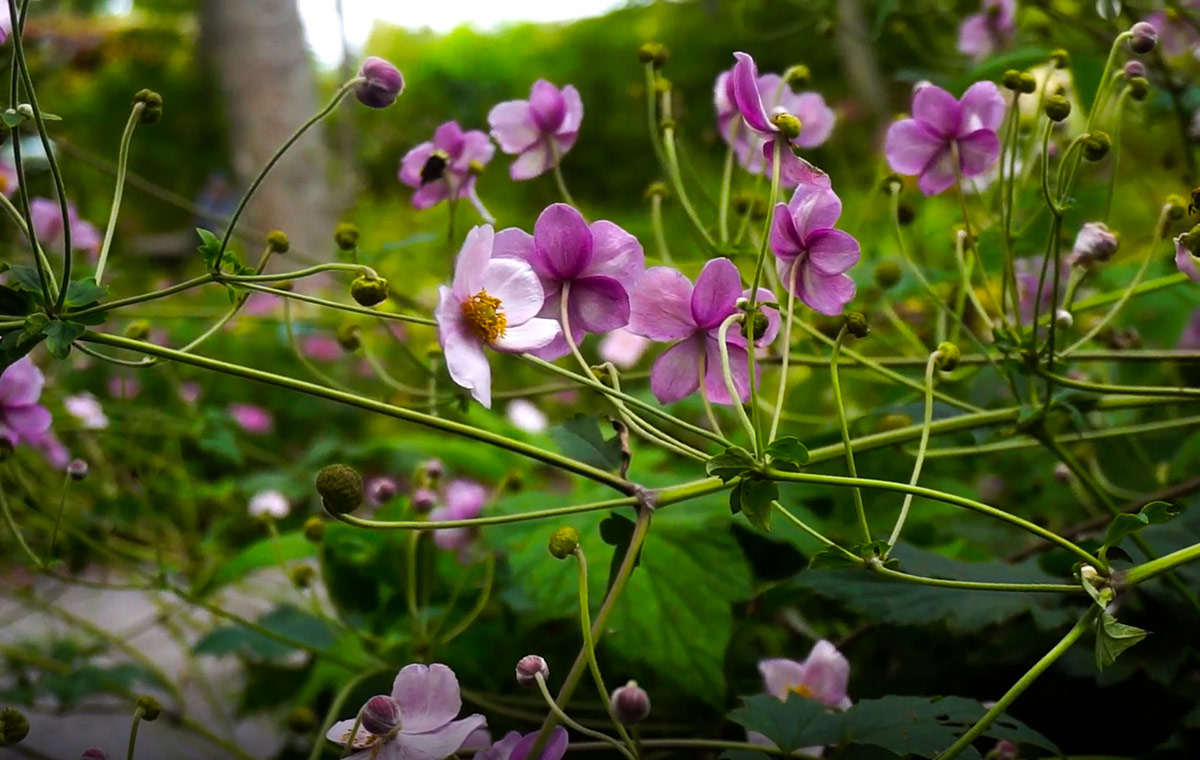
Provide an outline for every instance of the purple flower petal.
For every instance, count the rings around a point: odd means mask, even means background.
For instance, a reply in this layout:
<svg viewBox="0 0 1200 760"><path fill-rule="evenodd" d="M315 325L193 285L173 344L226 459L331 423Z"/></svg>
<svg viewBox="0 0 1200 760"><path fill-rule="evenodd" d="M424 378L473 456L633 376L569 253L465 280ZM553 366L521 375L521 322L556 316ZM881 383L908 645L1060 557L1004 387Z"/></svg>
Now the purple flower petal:
<svg viewBox="0 0 1200 760"><path fill-rule="evenodd" d="M793 259L801 254L805 248L805 243L796 227L795 222L787 205L780 203L776 205L770 233L769 244L772 252L781 259Z"/></svg>
<svg viewBox="0 0 1200 760"><path fill-rule="evenodd" d="M887 131L885 142L885 153L891 169L901 174L912 175L920 174L946 146L946 139L938 135L929 127L923 123L914 119L905 119L893 123Z"/></svg>
<svg viewBox="0 0 1200 760"><path fill-rule="evenodd" d="M398 176L402 183L418 189L421 185L421 170L434 150L433 142L424 142L409 150L401 160Z"/></svg>
<svg viewBox="0 0 1200 760"><path fill-rule="evenodd" d="M19 442L34 442L49 429L52 423L52 418L50 412L40 405L30 405L26 406L9 406L0 410L0 421L18 438Z"/></svg>
<svg viewBox="0 0 1200 760"><path fill-rule="evenodd" d="M845 709L851 706L847 694L850 664L844 655L829 641L821 640L816 643L805 661L803 685L812 693L813 698L829 707Z"/></svg>
<svg viewBox="0 0 1200 760"><path fill-rule="evenodd" d="M779 331L781 323L781 317L775 295L768 289L759 287L756 303L762 307L761 312L767 319L767 328L762 337L755 341L755 345L759 347L768 346L773 342ZM737 330L736 337L741 339L736 345L745 345L745 340ZM742 294L742 298L749 298L751 290L747 288ZM735 334L732 329L729 334L729 338L734 338Z"/></svg>
<svg viewBox="0 0 1200 760"><path fill-rule="evenodd" d="M800 119L802 127L801 134L792 142L797 146L808 149L815 148L823 144L832 133L837 118L832 109L828 107L823 97L816 92L805 92L797 95L788 105L788 111Z"/></svg>
<svg viewBox="0 0 1200 760"><path fill-rule="evenodd" d="M711 403L722 405L732 405L736 403L730 395L724 377L719 344L714 331L705 338L705 353L706 369L704 381L706 393ZM748 355L746 349L737 345L729 344L728 349L731 377L740 402L745 402L749 397L749 376ZM736 327L731 327L729 334L732 335Z"/></svg>
<svg viewBox="0 0 1200 760"><path fill-rule="evenodd" d="M692 283L680 271L667 267L653 267L646 270L631 292L631 315L628 329L635 334L659 341L669 341L682 339L694 333L697 327L692 315L691 304L693 289Z"/></svg>
<svg viewBox="0 0 1200 760"><path fill-rule="evenodd" d="M422 210L432 207L448 199L450 195L450 190L445 180L441 179L423 185L412 195L411 202L415 209Z"/></svg>
<svg viewBox="0 0 1200 760"><path fill-rule="evenodd" d="M740 113L750 127L756 131L771 135L779 130L772 124L766 111L758 87L758 78L756 65L752 57L743 52L735 52L734 56L737 61L733 70L733 79L734 101Z"/></svg>
<svg viewBox="0 0 1200 760"><path fill-rule="evenodd" d="M514 227L501 230L495 233L491 259L512 259L522 261L530 265L539 276L545 276L545 272L539 270L539 261L535 255L535 248L533 236L523 230Z"/></svg>
<svg viewBox="0 0 1200 760"><path fill-rule="evenodd" d="M518 181L531 179L540 175L549 169L554 165L553 156L550 149L544 142L539 140L523 150L511 165L509 171L511 179Z"/></svg>
<svg viewBox="0 0 1200 760"><path fill-rule="evenodd" d="M541 284L532 268L526 263L513 259L489 259L484 267L481 278L480 288L489 295L498 299L509 329L522 324L539 313L544 301L544 294Z"/></svg>
<svg viewBox="0 0 1200 760"><path fill-rule="evenodd" d="M534 228L535 255L541 264L539 268L555 279L568 280L578 276L590 263L593 250L593 240L591 231L580 213L569 205L562 203L556 203L549 206L539 215Z"/></svg>
<svg viewBox="0 0 1200 760"><path fill-rule="evenodd" d="M402 711L404 730L391 741L400 750L396 754L397 760L443 760L458 751L471 733L486 724L486 719L481 714L474 714L463 719L450 722L426 733L415 733L409 730L410 725L407 712L403 711L403 702ZM457 694L457 680L454 687Z"/></svg>
<svg viewBox="0 0 1200 760"><path fill-rule="evenodd" d="M644 271L645 267L643 247L635 237L614 223L606 220L600 220L589 225L594 247L588 266L579 274L588 276L602 275L614 278L627 288L631 288Z"/></svg>
<svg viewBox="0 0 1200 760"><path fill-rule="evenodd" d="M475 226L467 233L462 247L457 255L453 285L453 292L461 299L470 298L484 288L483 277L493 250L494 230L490 225Z"/></svg>
<svg viewBox="0 0 1200 760"><path fill-rule="evenodd" d="M479 516L488 497L488 491L483 485L477 482L459 478L451 481L445 488L445 499L446 507L453 517L447 519L472 519Z"/></svg>
<svg viewBox="0 0 1200 760"><path fill-rule="evenodd" d="M976 60L980 60L990 55L995 46L995 42L986 13L976 13L965 18L959 28L957 40L957 50L962 53Z"/></svg>
<svg viewBox="0 0 1200 760"><path fill-rule="evenodd" d="M449 121L440 125L435 131L433 141L434 146L444 151L452 157L458 156L462 151L464 140L464 133L460 126L454 121Z"/></svg>
<svg viewBox="0 0 1200 760"><path fill-rule="evenodd" d="M699 388L701 364L704 360L705 335L697 334L677 343L658 357L651 369L651 392L660 403L671 403L685 398L693 393Z"/></svg>
<svg viewBox="0 0 1200 760"><path fill-rule="evenodd" d="M999 156L1000 146L996 133L987 129L980 129L957 140L961 171L964 178L974 177L986 173L995 163Z"/></svg>
<svg viewBox="0 0 1200 760"><path fill-rule="evenodd" d="M957 180L957 173L955 169L953 155L948 144L927 164L918 177L918 187L924 195L929 196L935 195L954 185Z"/></svg>
<svg viewBox="0 0 1200 760"><path fill-rule="evenodd" d="M343 746L347 744L356 721L354 718L335 722L325 734L327 739ZM367 747L372 740L372 735L360 726L358 732L354 735L353 748L357 749Z"/></svg>
<svg viewBox="0 0 1200 760"><path fill-rule="evenodd" d="M444 664L436 663L428 666L421 664L410 664L401 669L394 680L391 696L400 704L404 733L420 733L434 731L445 726L456 718L462 706L458 681L453 671ZM448 751L457 750L457 746Z"/></svg>
<svg viewBox="0 0 1200 760"><path fill-rule="evenodd" d="M29 356L24 356L5 369L0 376L0 408L15 406L26 406L36 403L40 398L44 384L44 376Z"/></svg>
<svg viewBox="0 0 1200 760"><path fill-rule="evenodd" d="M823 275L813 267L804 266L797 276L797 294L804 303L817 312L830 316L836 316L842 313L845 305L854 297L856 290L855 282L846 274Z"/></svg>
<svg viewBox="0 0 1200 760"><path fill-rule="evenodd" d="M973 84L965 92L961 99L961 120L958 135L965 135L983 128L994 132L999 129L1004 119L1007 106L995 83L988 81L981 81Z"/></svg>
<svg viewBox="0 0 1200 760"><path fill-rule="evenodd" d="M828 187L809 184L800 184L787 205L795 224L799 240L806 240L814 231L835 227L842 211L842 204L839 197Z"/></svg>
<svg viewBox="0 0 1200 760"><path fill-rule="evenodd" d="M912 101L913 117L917 120L923 122L936 133L947 138L956 136L959 132L962 110L958 101L949 93L940 87L931 85L920 88L914 95Z"/></svg>
<svg viewBox="0 0 1200 760"><path fill-rule="evenodd" d="M527 735L518 742L513 749L509 760L561 760L568 747L568 732L561 726L556 726L552 731L538 758L528 757L535 743L539 732L533 732Z"/></svg>
<svg viewBox="0 0 1200 760"><path fill-rule="evenodd" d="M717 258L706 263L697 279L691 298L691 311L694 322L701 329L710 329L715 328L736 309L735 304L742 290L741 277L736 267L728 258Z"/></svg>
<svg viewBox="0 0 1200 760"><path fill-rule="evenodd" d="M532 120L539 130L545 133L555 133L563 123L566 116L567 106L563 95L555 85L543 79L539 79L532 85L529 102Z"/></svg>
<svg viewBox="0 0 1200 760"><path fill-rule="evenodd" d="M627 325L630 317L630 308L629 295L622 283L613 278L604 276L595 276L575 279L570 290L569 316L573 328L577 326L588 332L601 333Z"/></svg>
<svg viewBox="0 0 1200 760"><path fill-rule="evenodd" d="M1179 271L1183 273L1194 281L1200 282L1200 262L1188 249L1183 242L1184 235L1175 238L1175 262Z"/></svg>
<svg viewBox="0 0 1200 760"><path fill-rule="evenodd" d="M813 233L807 240L809 254L806 263L823 275L836 275L845 272L857 263L860 257L860 247L858 242L846 232L834 229L823 229Z"/></svg>
<svg viewBox="0 0 1200 760"><path fill-rule="evenodd" d="M484 132L477 130L472 130L463 134L459 152L451 163L451 167L456 173L465 174L470 171L470 165L472 161L485 165L494 157L495 146Z"/></svg>
<svg viewBox="0 0 1200 760"><path fill-rule="evenodd" d="M584 113L584 109L581 97L576 87L572 85L567 85L562 88L561 93L566 105L566 111L564 119L557 132L559 136L571 135L571 143L573 144L575 134L579 131ZM570 143L563 150L569 149Z"/></svg>
<svg viewBox="0 0 1200 760"><path fill-rule="evenodd" d="M522 324L508 327L503 335L493 341L493 347L499 350L511 353L522 353L536 350L547 346L557 336L561 335L561 327L556 320L541 318L533 318Z"/></svg>
<svg viewBox="0 0 1200 760"><path fill-rule="evenodd" d="M804 184L810 184L821 187L831 187L831 180L825 172L804 159L795 154L788 143L784 142L780 154L780 183L788 187ZM766 169L768 173L773 172L774 151L772 142L768 142L763 145L762 152L766 162Z"/></svg>
<svg viewBox="0 0 1200 760"><path fill-rule="evenodd" d="M503 152L514 155L541 141L541 134L533 120L530 103L523 100L514 100L501 103L493 107L487 116L492 138L496 140Z"/></svg>
<svg viewBox="0 0 1200 760"><path fill-rule="evenodd" d="M778 699L786 701L789 694L794 687L804 683L805 667L804 663L789 659L781 658L759 660L758 667L764 683L764 690Z"/></svg>
<svg viewBox="0 0 1200 760"><path fill-rule="evenodd" d="M511 731L502 738L493 744L491 747L480 752L476 755L474 760L511 760L513 749L520 743L522 736L518 731Z"/></svg>
<svg viewBox="0 0 1200 760"><path fill-rule="evenodd" d="M480 338L471 331L462 319L461 302L449 287L441 286L439 290L440 300L434 316L438 324L439 342L442 348L448 373L455 383L471 392L472 396L486 408L491 408L491 377L490 368Z"/></svg>

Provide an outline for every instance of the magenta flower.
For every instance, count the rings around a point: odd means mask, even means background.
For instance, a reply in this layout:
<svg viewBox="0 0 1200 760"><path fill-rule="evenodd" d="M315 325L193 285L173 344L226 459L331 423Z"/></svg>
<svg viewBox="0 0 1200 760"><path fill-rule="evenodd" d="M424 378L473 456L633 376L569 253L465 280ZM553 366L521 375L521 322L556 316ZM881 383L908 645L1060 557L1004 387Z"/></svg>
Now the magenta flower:
<svg viewBox="0 0 1200 760"><path fill-rule="evenodd" d="M299 342L299 348L305 356L316 361L328 362L340 359L343 353L341 346L335 337L326 333L311 333L302 337Z"/></svg>
<svg viewBox="0 0 1200 760"><path fill-rule="evenodd" d="M1174 57L1192 49L1200 42L1200 37L1190 23L1178 18L1172 20L1165 11L1156 11L1144 17L1143 21L1151 25L1157 34L1157 45L1161 47L1163 53L1169 57ZM1200 4L1193 0L1180 4L1194 9Z"/></svg>
<svg viewBox="0 0 1200 760"><path fill-rule="evenodd" d="M30 210L34 231L43 249L61 248L63 235L63 219L58 202L43 198L33 198L30 202ZM101 244L101 236L99 230L93 225L79 218L74 204L68 204L68 219L70 226L72 249L85 251L93 255L97 255Z"/></svg>
<svg viewBox="0 0 1200 760"><path fill-rule="evenodd" d="M977 61L985 58L1004 45L1011 39L1015 30L1015 20L1016 4L1015 0L983 0L981 11L965 18L959 28L957 45L958 51Z"/></svg>
<svg viewBox="0 0 1200 760"><path fill-rule="evenodd" d="M480 515L488 497L488 491L484 486L471 480L458 479L449 482L444 490L444 505L432 510L428 519L432 522L473 519ZM435 545L444 550L457 552L459 561L465 564L470 563L471 551L477 531L471 528L458 527L438 529L434 530L433 537Z"/></svg>
<svg viewBox="0 0 1200 760"><path fill-rule="evenodd" d="M363 750L347 756L347 760L441 760L457 752L472 733L485 725L485 717L476 713L455 721L462 706L459 685L454 672L444 664L423 665L411 664L398 671L389 699L395 703L391 714L399 716L399 723L383 733L370 733L365 719L355 736L350 737L356 720L350 719L337 722L327 731L326 738L343 747L349 743L352 749ZM381 697L375 697L368 704L378 710L374 703ZM375 720L370 728L383 729Z"/></svg>
<svg viewBox="0 0 1200 760"><path fill-rule="evenodd" d="M418 209L426 209L444 201L460 198L469 198L484 219L490 222L492 218L483 206L475 192L476 174L471 167L474 162L475 170L487 164L493 156L495 149L485 133L479 130L464 132L456 122L450 121L438 127L432 140L414 147L402 159L399 172L400 181L415 189L411 204Z"/></svg>
<svg viewBox="0 0 1200 760"><path fill-rule="evenodd" d="M439 287L439 303L435 315L447 369L454 382L470 391L473 397L488 409L491 405L491 371L483 346L502 351L520 353L543 348L559 336L560 330L556 321L537 317L544 304L544 292L536 274L528 263L510 258L491 258L496 236L490 224L473 228L468 234L457 259L453 284Z"/></svg>
<svg viewBox="0 0 1200 760"><path fill-rule="evenodd" d="M560 760L566 752L569 743L567 731L561 726L555 726L537 758L530 757L529 753L536 741L539 731L534 731L523 736L515 731L510 732L489 748L477 754L474 760Z"/></svg>
<svg viewBox="0 0 1200 760"><path fill-rule="evenodd" d="M364 489L369 503L373 506L378 507L390 501L398 494L400 486L396 479L385 475L371 477L368 481Z"/></svg>
<svg viewBox="0 0 1200 760"><path fill-rule="evenodd" d="M831 188L800 184L788 204L778 204L773 218L769 244L777 259L777 270L784 286L797 295L806 305L822 314L837 316L856 293L855 283L846 273L860 258L860 246L852 236L834 228L842 210L841 201Z"/></svg>
<svg viewBox="0 0 1200 760"><path fill-rule="evenodd" d="M503 102L493 107L488 116L491 134L504 153L517 156L510 168L510 177L515 180L531 179L554 167L558 159L571 149L577 137L583 115L583 104L577 89L571 85L564 86L561 90L547 80L539 79L532 85L529 99Z"/></svg>
<svg viewBox="0 0 1200 760"><path fill-rule="evenodd" d="M778 698L785 701L790 693L818 701L828 707L843 710L847 709L853 704L847 695L849 672L849 663L833 644L825 640L820 640L814 646L807 658L802 662L781 658L760 660L758 667L764 681L764 690Z"/></svg>
<svg viewBox="0 0 1200 760"><path fill-rule="evenodd" d="M404 79L398 68L382 58L371 56L364 60L357 75L366 80L354 87L356 98L363 104L372 108L384 108L392 104L404 90Z"/></svg>
<svg viewBox="0 0 1200 760"><path fill-rule="evenodd" d="M808 183L830 186L828 175L808 162L795 155L791 147L794 143L803 147L799 141L804 137L804 123L799 114L790 113L801 121L799 134L790 139L780 130L781 117L789 114L782 102L768 114L754 59L746 53L738 52L733 54L737 61L731 74L732 86L732 99L746 126L761 140L761 151L764 160L763 171L768 174L772 173L775 141L781 141L780 182L787 186ZM818 117L818 124L809 128L819 135L822 119Z"/></svg>
<svg viewBox="0 0 1200 760"><path fill-rule="evenodd" d="M1195 282L1200 282L1200 259L1191 251L1191 246L1195 246L1200 240L1200 236L1194 231L1182 234L1174 238L1175 248L1175 262L1179 270Z"/></svg>
<svg viewBox="0 0 1200 760"><path fill-rule="evenodd" d="M964 178L975 177L986 173L998 159L1000 146L996 131L1004 117L1006 104L994 83L984 81L973 84L959 101L940 87L928 85L915 90L912 103L913 117L894 122L887 131L885 151L890 167L899 174L918 175L918 187L927 196L935 195L954 185L957 178L953 153L958 152L958 170Z"/></svg>
<svg viewBox="0 0 1200 760"><path fill-rule="evenodd" d="M769 114L778 110L796 116L802 127L799 136L791 141L792 146L808 149L819 147L830 137L837 118L821 95L815 92L794 93L778 74L765 74L757 77L757 88L764 107ZM768 167L763 152L767 140L757 132L750 129L740 119L734 87L733 69L718 75L714 90L714 98L717 115L718 130L725 141L733 147L741 165L752 173L767 173Z"/></svg>
<svg viewBox="0 0 1200 760"><path fill-rule="evenodd" d="M251 434L265 434L272 430L274 423L273 418L269 411L257 405L242 403L232 403L227 408L228 412L238 426L244 431Z"/></svg>
<svg viewBox="0 0 1200 760"><path fill-rule="evenodd" d="M47 433L52 422L51 413L38 403L44 384L44 376L29 357L25 356L7 367L0 376L0 438L6 439L14 446L21 444L37 445Z"/></svg>
<svg viewBox="0 0 1200 760"><path fill-rule="evenodd" d="M498 259L516 259L527 263L539 278L545 297L544 305L537 315L558 322L560 318L562 293L568 288L568 316L574 341L578 345L586 333L601 333L627 325L630 315L629 292L644 270L644 252L637 239L612 222L603 220L588 224L577 210L565 204L557 203L546 208L539 216L532 236L517 228L505 229L496 234L493 256ZM571 352L566 339L560 334L554 341L532 353L550 361Z"/></svg>
<svg viewBox="0 0 1200 760"><path fill-rule="evenodd" d="M715 404L734 404L724 380L718 340L720 324L736 311L738 298L749 297L749 291L743 291L737 268L726 258L712 259L705 265L694 286L682 273L667 267L654 267L647 270L632 292L629 331L654 340L677 342L655 361L651 373L651 391L662 404L678 401L698 391L702 377L707 398ZM726 334L732 379L740 400L745 401L749 394L749 376L746 343L739 326L733 325ZM775 309L763 309L768 319L768 329L756 345L769 345L778 331L779 317ZM759 288L759 303L775 300L768 290Z"/></svg>

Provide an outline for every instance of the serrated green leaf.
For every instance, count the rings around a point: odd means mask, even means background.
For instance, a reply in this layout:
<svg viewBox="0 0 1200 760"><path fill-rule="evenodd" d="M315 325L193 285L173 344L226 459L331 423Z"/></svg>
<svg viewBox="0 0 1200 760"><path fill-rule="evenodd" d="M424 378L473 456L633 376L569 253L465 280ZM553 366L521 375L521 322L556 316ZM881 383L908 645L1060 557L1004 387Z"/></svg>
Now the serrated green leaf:
<svg viewBox="0 0 1200 760"><path fill-rule="evenodd" d="M99 285L93 276L84 279L74 280L68 285L66 300L67 306L83 307L91 305L97 302L107 294L108 290L107 286Z"/></svg>
<svg viewBox="0 0 1200 760"><path fill-rule="evenodd" d="M1097 668L1101 670L1108 665L1112 665L1123 652L1138 643L1148 635L1149 631L1118 622L1114 616L1107 612L1102 612L1097 627L1097 636L1095 652Z"/></svg>
<svg viewBox="0 0 1200 760"><path fill-rule="evenodd" d="M22 289L30 293L34 299L40 302L42 293L41 286L41 281L36 267L29 265L12 265L9 270L16 284Z"/></svg>
<svg viewBox="0 0 1200 760"><path fill-rule="evenodd" d="M208 230L201 228L195 228L201 240L201 245L196 248L201 254L206 268L210 271L217 271L219 263L217 259L220 248L220 240L215 234Z"/></svg>
<svg viewBox="0 0 1200 760"><path fill-rule="evenodd" d="M809 456L808 450L798 438L791 436L783 436L770 443L765 452L775 460L800 465L808 464Z"/></svg>
<svg viewBox="0 0 1200 760"><path fill-rule="evenodd" d="M45 327L42 331L46 338L46 346L53 357L64 360L69 354L72 343L82 335L86 329L84 325L72 322L54 321Z"/></svg>
<svg viewBox="0 0 1200 760"><path fill-rule="evenodd" d="M582 414L577 414L558 427L552 429L549 434L566 456L609 471L615 470L621 466L621 449L620 442L616 436L605 440L596 419Z"/></svg>
<svg viewBox="0 0 1200 760"><path fill-rule="evenodd" d="M705 465L706 472L711 476L719 477L725 483L757 467L757 463L749 452L741 447L731 446L722 453L709 459Z"/></svg>
<svg viewBox="0 0 1200 760"><path fill-rule="evenodd" d="M731 711L727 717L747 730L761 734L771 740L781 751L791 752L807 747L838 744L842 736L843 715L830 713L825 706L818 701L793 695L785 702L767 693L754 696L741 698L742 706Z"/></svg>
<svg viewBox="0 0 1200 760"><path fill-rule="evenodd" d="M1107 529L1104 543L1100 550L1101 556L1105 555L1110 548L1116 546L1126 537L1149 525L1165 523L1182 513L1183 508L1164 501L1155 501L1145 505L1136 513L1125 513L1117 515Z"/></svg>
<svg viewBox="0 0 1200 760"><path fill-rule="evenodd" d="M740 480L734 489L742 512L754 527L765 532L770 532L771 515L773 510L772 503L779 500L779 485L774 481L754 478Z"/></svg>

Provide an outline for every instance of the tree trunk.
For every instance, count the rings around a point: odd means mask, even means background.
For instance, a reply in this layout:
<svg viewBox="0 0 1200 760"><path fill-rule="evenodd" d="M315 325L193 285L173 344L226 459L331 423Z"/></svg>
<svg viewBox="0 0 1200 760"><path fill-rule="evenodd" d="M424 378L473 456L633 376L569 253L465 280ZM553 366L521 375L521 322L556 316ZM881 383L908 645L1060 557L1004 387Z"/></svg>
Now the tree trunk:
<svg viewBox="0 0 1200 760"><path fill-rule="evenodd" d="M201 6L202 43L208 52L224 98L229 130L230 151L239 185L245 189L283 142L318 109L314 70L308 54L296 0L203 0ZM334 220L328 176L328 155L320 127L314 127L287 152L258 190L243 216L245 223L262 230L279 229L288 234L294 248L322 259L321 252L329 248ZM257 250L246 257L257 258Z"/></svg>

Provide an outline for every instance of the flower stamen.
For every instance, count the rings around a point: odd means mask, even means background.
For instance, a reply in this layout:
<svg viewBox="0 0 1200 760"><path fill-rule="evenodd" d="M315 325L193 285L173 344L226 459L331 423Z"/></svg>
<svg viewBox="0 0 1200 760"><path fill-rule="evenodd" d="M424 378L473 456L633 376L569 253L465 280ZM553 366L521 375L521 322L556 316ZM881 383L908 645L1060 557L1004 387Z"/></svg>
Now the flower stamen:
<svg viewBox="0 0 1200 760"><path fill-rule="evenodd" d="M501 300L487 294L486 290L482 290L461 303L462 313L467 322L478 336L487 341L493 341L505 334L507 323L506 317L501 310Z"/></svg>
<svg viewBox="0 0 1200 760"><path fill-rule="evenodd" d="M814 699L815 696L812 690L807 686L803 684L795 684L787 688L788 692L799 696L806 699Z"/></svg>

